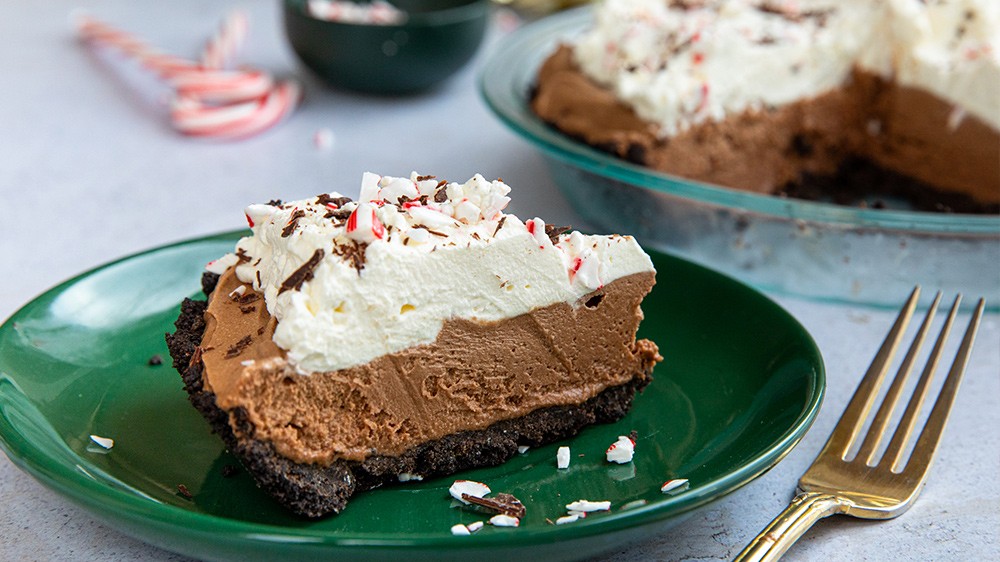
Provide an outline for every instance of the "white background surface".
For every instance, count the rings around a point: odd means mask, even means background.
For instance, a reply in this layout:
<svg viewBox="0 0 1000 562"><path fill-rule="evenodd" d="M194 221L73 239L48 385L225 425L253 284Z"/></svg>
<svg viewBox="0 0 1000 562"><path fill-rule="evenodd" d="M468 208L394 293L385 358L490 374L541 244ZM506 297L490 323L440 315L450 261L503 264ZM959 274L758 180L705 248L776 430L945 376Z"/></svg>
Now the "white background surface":
<svg viewBox="0 0 1000 562"><path fill-rule="evenodd" d="M489 41L471 67L436 91L414 98L377 98L329 91L303 73L282 38L277 1L235 2L91 0L0 3L0 244L0 319L61 280L115 258L161 244L243 226L242 206L274 198L293 199L335 189L355 196L364 170L403 176L413 170L462 181L477 172L502 178L515 189L512 213L544 217L550 223L584 226L555 189L536 153L493 118L475 93L475 69L496 43ZM900 519L878 523L840 518L819 523L788 555L794 560L992 560L1000 550L1000 331L996 314L987 316L931 479L914 508ZM306 101L289 121L259 137L231 144L182 138L168 128L162 91L151 78L115 56L98 55L76 42L68 24L69 12L80 7L178 54L193 56L228 8L243 7L251 15L251 38L240 59L281 76L297 76L305 83ZM813 334L826 360L829 389L817 422L799 446L773 470L664 535L613 553L620 560L730 560L790 499L797 479L818 452L891 322L894 312L775 297ZM0 454L0 560L182 560L180 556L143 544L107 527L33 480ZM334 131L333 148L320 151L312 138L321 127Z"/></svg>

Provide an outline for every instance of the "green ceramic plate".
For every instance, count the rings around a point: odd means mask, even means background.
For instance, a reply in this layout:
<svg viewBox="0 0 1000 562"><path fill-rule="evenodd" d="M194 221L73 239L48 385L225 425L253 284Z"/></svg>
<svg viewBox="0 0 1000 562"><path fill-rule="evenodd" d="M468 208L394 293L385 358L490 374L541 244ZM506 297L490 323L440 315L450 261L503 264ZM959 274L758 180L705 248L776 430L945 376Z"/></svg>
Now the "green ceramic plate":
<svg viewBox="0 0 1000 562"><path fill-rule="evenodd" d="M167 549L207 559L327 558L339 560L404 556L410 559L528 556L552 561L592 555L675 524L686 514L751 481L779 461L802 437L817 413L824 388L823 362L813 340L795 320L762 295L728 278L671 256L653 254L659 283L643 305L646 317L640 334L657 342L665 359L628 416L616 424L593 427L566 443L574 452L570 470L555 470L555 445L534 449L502 466L462 473L460 477L487 482L494 490L514 493L529 509L519 528L485 528L469 538L450 535L451 525L484 519L483 515L451 506L447 491L451 478L418 482L358 495L342 515L312 522L290 516L256 488L245 473L223 477L224 468L235 463L188 402L177 374L168 364L153 367L147 363L155 353L168 358L162 335L171 329L181 298L196 294L203 264L231 249L240 231L155 249L106 265L66 282L29 303L0 327L0 444L12 461L42 482L120 530ZM564 504L579 499L610 500L614 510L559 527L545 522L565 514ZM634 463L609 466L602 453L617 436L635 429L638 437ZM689 478L690 489L669 497L658 490L665 479ZM114 438L111 451L94 450L89 434ZM179 483L191 492L191 499L178 494Z"/></svg>

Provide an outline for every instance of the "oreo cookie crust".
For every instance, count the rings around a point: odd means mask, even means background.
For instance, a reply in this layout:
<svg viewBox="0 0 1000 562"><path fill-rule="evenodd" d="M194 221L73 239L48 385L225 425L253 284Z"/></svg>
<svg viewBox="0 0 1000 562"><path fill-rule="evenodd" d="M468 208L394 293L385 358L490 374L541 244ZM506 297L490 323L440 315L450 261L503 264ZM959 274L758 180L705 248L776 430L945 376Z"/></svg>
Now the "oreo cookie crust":
<svg viewBox="0 0 1000 562"><path fill-rule="evenodd" d="M261 488L287 508L300 516L315 518L342 512L354 493L398 482L400 473L418 474L425 478L450 475L463 470L502 464L514 456L519 445L538 446L572 436L588 424L616 422L628 412L635 394L650 382L649 375L609 388L582 404L542 408L519 418L500 421L484 429L460 432L415 446L398 456L373 455L362 461L335 461L328 466L296 463L278 454L268 442L254 438L255 428L241 409L237 408L230 414L217 407L214 394L204 388L202 381L201 343L205 328L204 314L207 302L185 299L175 325L176 331L165 336L174 366L181 375L189 399ZM209 296L214 289L219 276L206 273L202 280L203 291Z"/></svg>

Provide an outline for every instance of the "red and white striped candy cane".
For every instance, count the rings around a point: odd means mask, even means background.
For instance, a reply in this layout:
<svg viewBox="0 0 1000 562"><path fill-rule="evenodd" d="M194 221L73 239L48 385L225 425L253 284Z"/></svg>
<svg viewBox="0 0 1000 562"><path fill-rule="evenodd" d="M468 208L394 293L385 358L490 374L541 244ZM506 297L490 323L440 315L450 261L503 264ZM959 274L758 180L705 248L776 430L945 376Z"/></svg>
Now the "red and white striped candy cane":
<svg viewBox="0 0 1000 562"><path fill-rule="evenodd" d="M81 15L77 17L75 23L78 35L82 40L93 43L112 47L137 60L141 65L168 80L177 74L195 71L199 70L199 64L157 50L135 36L88 16Z"/></svg>
<svg viewBox="0 0 1000 562"><path fill-rule="evenodd" d="M301 93L297 83L289 81L279 84L266 95L257 100L221 106L207 105L194 98L186 97L179 97L174 101L171 114L172 122L177 130L187 135L201 137L228 138L246 137L260 132L276 124L293 111L299 101Z"/></svg>
<svg viewBox="0 0 1000 562"><path fill-rule="evenodd" d="M248 20L244 12L236 10L227 15L216 32L205 45L201 57L201 63L204 68L211 69L223 69L230 63L245 41L248 31Z"/></svg>
<svg viewBox="0 0 1000 562"><path fill-rule="evenodd" d="M199 70L175 73L168 81L182 97L194 97L204 102L217 103L230 103L251 100L261 97L270 91L274 86L273 78L267 73L257 70L243 70L235 71L203 69Z"/></svg>

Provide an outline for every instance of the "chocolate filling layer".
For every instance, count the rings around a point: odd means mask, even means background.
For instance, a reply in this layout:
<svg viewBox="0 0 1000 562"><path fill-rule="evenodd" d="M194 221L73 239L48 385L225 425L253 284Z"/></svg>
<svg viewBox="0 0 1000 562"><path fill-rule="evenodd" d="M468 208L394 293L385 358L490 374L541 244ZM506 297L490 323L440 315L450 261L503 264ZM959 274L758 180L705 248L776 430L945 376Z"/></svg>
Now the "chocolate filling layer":
<svg viewBox="0 0 1000 562"><path fill-rule="evenodd" d="M240 459L259 485L292 511L310 518L341 511L353 493L396 482L400 474L406 473L429 477L445 475L470 468L500 464L515 455L519 445L537 446L573 435L586 425L616 421L627 413L635 393L647 384L652 367L660 358L653 343L642 339L629 347L634 369L622 382L609 384L589 397L580 394L578 403L542 407L521 415L493 422L480 429L467 428L427 441L415 443L394 455L372 450L363 460L336 459L326 464L297 462L279 454L273 442L258 438L258 430L248 409L239 405L227 411L218 407L216 395L205 385L206 354L215 351L202 346L206 330L207 302L185 300L174 332L166 337L176 367L181 373L192 402L224 440L228 449ZM604 294L591 296L577 311L604 307L617 289L612 283ZM632 319L603 316L605 324L630 325ZM203 286L211 293L217 281L209 275ZM240 361L243 353L254 353L249 345L233 360ZM228 298L221 288L215 293L221 298ZM639 314L637 301L632 316ZM555 337L556 342L567 338Z"/></svg>
<svg viewBox="0 0 1000 562"><path fill-rule="evenodd" d="M328 373L300 374L284 360L285 353L271 341L275 324L261 300L255 310L247 312L242 298L227 296L242 285L231 269L222 277L206 311L206 331L202 342L206 389L214 393L219 407L226 410L242 409L255 428L255 438L270 441L281 455L299 462L327 464L337 459L361 461L370 455L398 455L414 445L465 430L482 429L499 420L516 418L543 407L582 403L609 387L644 377L652 356L633 339L642 317L640 303L655 282L652 271L620 278L576 305L559 303L494 323L457 319L446 320L435 341L377 358L365 364ZM359 338L376 336L359 332Z"/></svg>
<svg viewBox="0 0 1000 562"><path fill-rule="evenodd" d="M530 106L537 115L563 133L624 159L667 173L744 190L847 202L855 196L905 195L920 209L966 212L1000 212L1000 133L972 115L956 120L955 107L922 90L900 86L859 70L843 88L788 105L744 112L719 122L708 121L670 138L660 138L654 125L645 122L611 92L580 72L573 62L570 47L562 46L545 62L539 72Z"/></svg>

